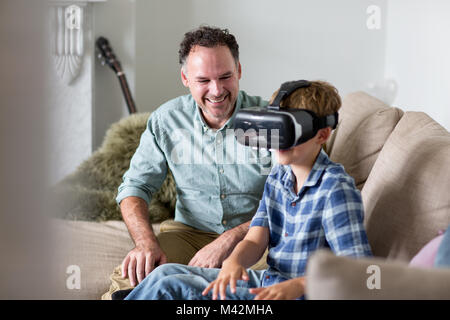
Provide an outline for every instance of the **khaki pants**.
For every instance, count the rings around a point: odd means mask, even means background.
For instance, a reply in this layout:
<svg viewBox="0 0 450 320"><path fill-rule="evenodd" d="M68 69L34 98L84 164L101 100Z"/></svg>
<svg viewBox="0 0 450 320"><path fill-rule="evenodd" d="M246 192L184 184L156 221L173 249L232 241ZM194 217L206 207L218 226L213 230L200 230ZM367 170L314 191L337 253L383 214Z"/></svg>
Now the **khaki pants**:
<svg viewBox="0 0 450 320"><path fill-rule="evenodd" d="M161 247L170 263L178 263L187 265L192 258L197 252L199 250L217 238L219 234L199 230L178 222L171 220L165 220L160 227L160 232L157 237ZM114 269L112 276L110 276L111 284L109 291L102 295L102 300L111 300L111 295L118 290L124 290L133 288L128 278L123 278L121 271L121 264ZM267 268L266 259L267 249L264 256L254 265L250 268L257 270Z"/></svg>

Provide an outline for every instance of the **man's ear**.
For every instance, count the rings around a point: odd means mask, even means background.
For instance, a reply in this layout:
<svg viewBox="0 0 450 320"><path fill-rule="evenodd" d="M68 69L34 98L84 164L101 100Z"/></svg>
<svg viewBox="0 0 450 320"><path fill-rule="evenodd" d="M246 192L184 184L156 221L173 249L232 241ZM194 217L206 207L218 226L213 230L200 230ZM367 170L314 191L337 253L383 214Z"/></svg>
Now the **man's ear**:
<svg viewBox="0 0 450 320"><path fill-rule="evenodd" d="M189 81L185 73L184 74L183 66L181 69L181 78L182 82L185 87L189 87Z"/></svg>
<svg viewBox="0 0 450 320"><path fill-rule="evenodd" d="M238 62L238 78L240 81L242 74L242 70L240 62Z"/></svg>

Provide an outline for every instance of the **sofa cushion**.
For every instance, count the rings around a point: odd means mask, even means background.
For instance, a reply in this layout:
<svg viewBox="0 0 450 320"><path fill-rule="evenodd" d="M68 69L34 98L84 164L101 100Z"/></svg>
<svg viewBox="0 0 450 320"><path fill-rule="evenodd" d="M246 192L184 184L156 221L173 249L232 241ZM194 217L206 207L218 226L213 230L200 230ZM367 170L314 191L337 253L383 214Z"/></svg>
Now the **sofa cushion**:
<svg viewBox="0 0 450 320"><path fill-rule="evenodd" d="M357 188L361 190L376 160L379 153L388 137L401 117L403 113L400 109L390 107L381 101L363 92L356 92L348 95L343 99L343 103L339 113L339 125L332 135L326 146L326 150L329 155L331 160L342 164L348 173L354 178Z"/></svg>
<svg viewBox="0 0 450 320"><path fill-rule="evenodd" d="M107 291L111 283L109 278L115 267L119 265L127 254L134 246L123 221L92 222L88 221L69 221L55 218L52 222L52 234L55 238L54 269L55 281L52 285L58 299L100 299L101 295ZM78 269L80 277L80 288L70 288L65 284L74 273L73 265ZM155 223L154 228L156 234L159 230L159 226Z"/></svg>
<svg viewBox="0 0 450 320"><path fill-rule="evenodd" d="M388 262L382 259L369 258L357 259L347 257L337 256L326 250L322 250L313 254L308 262L306 273L306 299L435 299L450 299L450 269L437 268L433 269L413 268L404 263L397 261ZM379 274L379 281L377 290L376 278Z"/></svg>
<svg viewBox="0 0 450 320"><path fill-rule="evenodd" d="M450 224L450 171L448 167L450 163L450 133L423 112L406 112L403 116L385 144L370 174L362 191L362 195L365 209L365 222L367 233L374 255L395 259L400 259L407 262L428 242L435 237L438 230L444 230Z"/></svg>

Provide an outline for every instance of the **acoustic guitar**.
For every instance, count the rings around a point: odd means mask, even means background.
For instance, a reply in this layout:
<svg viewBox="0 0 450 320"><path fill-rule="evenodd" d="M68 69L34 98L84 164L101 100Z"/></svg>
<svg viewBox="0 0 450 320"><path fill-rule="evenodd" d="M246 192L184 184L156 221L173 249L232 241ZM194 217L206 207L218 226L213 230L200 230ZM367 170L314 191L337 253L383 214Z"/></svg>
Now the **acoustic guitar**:
<svg viewBox="0 0 450 320"><path fill-rule="evenodd" d="M96 45L98 52L98 57L101 61L102 65L108 65L115 73L119 80L121 87L128 109L129 113L132 114L137 112L136 107L129 88L127 82L126 77L123 71L120 63L117 59L110 45L108 40L104 37L99 37L96 41Z"/></svg>

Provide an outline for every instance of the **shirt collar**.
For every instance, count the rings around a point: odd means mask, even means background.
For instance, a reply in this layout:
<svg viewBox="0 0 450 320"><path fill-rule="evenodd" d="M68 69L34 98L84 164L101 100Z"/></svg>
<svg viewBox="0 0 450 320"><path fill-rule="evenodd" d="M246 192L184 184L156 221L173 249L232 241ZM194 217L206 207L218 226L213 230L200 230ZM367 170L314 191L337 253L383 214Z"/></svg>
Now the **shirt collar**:
<svg viewBox="0 0 450 320"><path fill-rule="evenodd" d="M242 107L242 101L243 99L241 90L240 92L239 90L233 113L222 128L218 129L220 130L232 128L234 120L235 117L237 113ZM206 130L211 129L206 122L196 101L194 99L196 110L195 120L200 122L202 126L203 130L203 132L208 131Z"/></svg>
<svg viewBox="0 0 450 320"><path fill-rule="evenodd" d="M323 149L321 149L309 174L302 188L305 187L311 187L316 185L319 181L329 162L329 158ZM295 182L295 177L291 168L288 164L285 168L286 170L282 178L284 187L289 191L293 190L292 188Z"/></svg>

